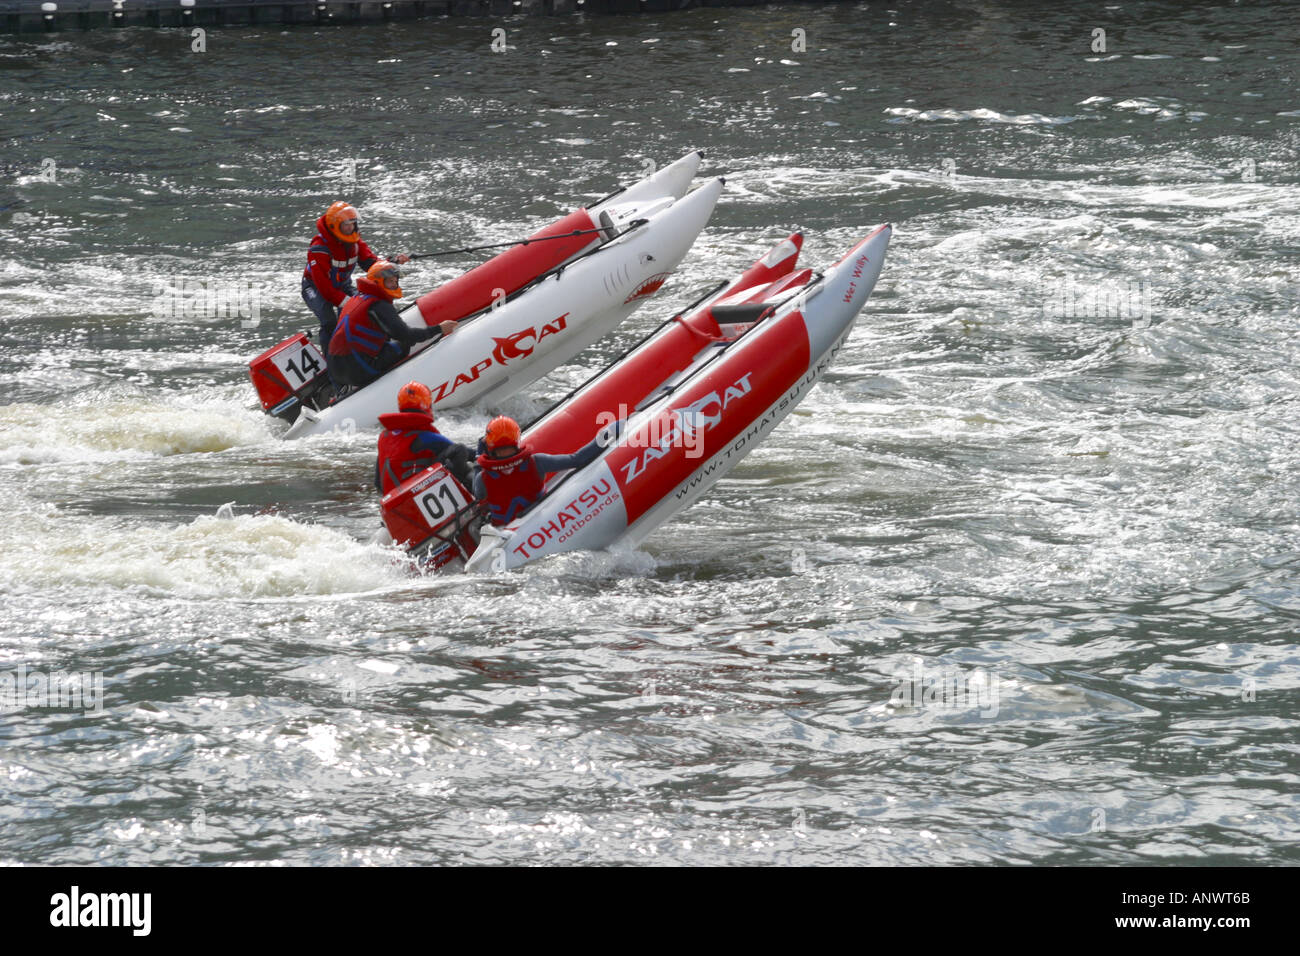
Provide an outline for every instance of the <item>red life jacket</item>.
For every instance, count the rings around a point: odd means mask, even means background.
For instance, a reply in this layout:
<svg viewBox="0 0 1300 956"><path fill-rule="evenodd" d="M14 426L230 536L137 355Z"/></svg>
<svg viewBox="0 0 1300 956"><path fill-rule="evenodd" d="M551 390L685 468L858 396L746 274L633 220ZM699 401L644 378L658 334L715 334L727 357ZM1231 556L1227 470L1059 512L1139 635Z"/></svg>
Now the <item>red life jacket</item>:
<svg viewBox="0 0 1300 956"><path fill-rule="evenodd" d="M537 501L545 487L545 476L541 474L533 460L531 446L524 445L515 456L504 459L495 459L485 455L478 456L477 461L481 468L484 481L485 497L492 523L499 526L507 524Z"/></svg>
<svg viewBox="0 0 1300 956"><path fill-rule="evenodd" d="M419 412L399 412L380 415L379 422L385 429L378 439L378 470L383 494L388 494L404 481L438 461L430 450L418 452L411 447L414 440L420 432L437 432L430 414Z"/></svg>
<svg viewBox="0 0 1300 956"><path fill-rule="evenodd" d="M352 273L359 263L368 264L376 258L366 243L362 239L355 243L344 243L328 231L323 216L317 220L317 233L310 242L308 253L308 262L303 274L320 289L322 275L326 278L329 285L341 295L345 295L350 287ZM327 295L327 300L334 300Z"/></svg>
<svg viewBox="0 0 1300 956"><path fill-rule="evenodd" d="M380 301L391 301L391 297L378 294L378 287L368 279L363 278L358 281L359 294L351 298L341 311L329 345L329 353L337 355L356 354L372 357L379 353L389 338L387 333L370 315L370 305Z"/></svg>

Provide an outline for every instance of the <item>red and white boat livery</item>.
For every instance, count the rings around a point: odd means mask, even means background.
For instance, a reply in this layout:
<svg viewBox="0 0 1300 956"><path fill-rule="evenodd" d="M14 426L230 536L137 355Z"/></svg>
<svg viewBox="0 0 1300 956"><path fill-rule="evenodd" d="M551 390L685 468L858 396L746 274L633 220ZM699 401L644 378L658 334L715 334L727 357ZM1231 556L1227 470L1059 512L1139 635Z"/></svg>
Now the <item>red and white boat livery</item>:
<svg viewBox="0 0 1300 956"><path fill-rule="evenodd" d="M523 516L501 528L484 526L474 552L462 551L468 570L504 570L564 551L636 545L670 517L694 503L748 454L800 403L833 363L880 274L892 229L887 225L876 228L823 275L795 268L803 237L796 234L783 241L736 281L687 314L673 317L637 347L573 393L525 431L524 441L539 452L566 453L581 447L603 430L613 438L601 456L584 468L552 478L545 496Z"/></svg>
<svg viewBox="0 0 1300 956"><path fill-rule="evenodd" d="M724 183L717 178L686 194L702 157L697 151L588 208L576 211L478 267L420 297L400 315L413 328L455 319L462 323L453 333L429 345L416 346L411 355L371 385L335 401L320 350L303 335L293 336L250 362L250 373L266 412L293 422L284 437L295 438L337 430L378 427L378 416L395 410L398 385L414 379L430 386L434 407L453 407L508 397L549 372L615 328L658 289L673 272L709 220Z"/></svg>

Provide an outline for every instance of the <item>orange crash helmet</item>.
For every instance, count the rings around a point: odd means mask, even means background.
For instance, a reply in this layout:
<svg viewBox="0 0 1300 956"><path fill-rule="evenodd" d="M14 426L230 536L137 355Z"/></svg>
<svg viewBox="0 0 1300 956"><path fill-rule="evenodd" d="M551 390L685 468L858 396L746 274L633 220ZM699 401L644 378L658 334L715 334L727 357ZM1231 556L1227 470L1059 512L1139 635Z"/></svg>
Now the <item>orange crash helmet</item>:
<svg viewBox="0 0 1300 956"><path fill-rule="evenodd" d="M397 299L402 297L403 293L400 287L400 272L397 266L385 260L381 259L372 264L365 275L367 279L383 290L384 294L391 299Z"/></svg>
<svg viewBox="0 0 1300 956"><path fill-rule="evenodd" d="M515 420L506 416L499 416L488 423L485 435L485 444L488 449L509 446L518 447L521 434L519 425Z"/></svg>
<svg viewBox="0 0 1300 956"><path fill-rule="evenodd" d="M399 412L416 412L431 413L432 399L430 389L420 382L412 381L401 388L398 397Z"/></svg>
<svg viewBox="0 0 1300 956"><path fill-rule="evenodd" d="M327 210L324 217L326 227L335 237L348 244L356 244L360 239L358 211L351 205L343 201L335 201Z"/></svg>

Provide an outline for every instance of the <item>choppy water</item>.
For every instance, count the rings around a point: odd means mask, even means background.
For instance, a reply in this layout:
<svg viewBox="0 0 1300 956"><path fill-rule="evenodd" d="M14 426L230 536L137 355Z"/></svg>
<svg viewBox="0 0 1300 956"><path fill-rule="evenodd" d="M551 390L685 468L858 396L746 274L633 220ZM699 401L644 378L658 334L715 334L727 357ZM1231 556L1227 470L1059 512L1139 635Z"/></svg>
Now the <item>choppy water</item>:
<svg viewBox="0 0 1300 956"><path fill-rule="evenodd" d="M1295 863L1300 555L1296 502L1300 192L1294 7L1135 3L1112 8L952 3L887 12L876 4L506 21L510 50L492 55L489 22L439 21L359 29L210 31L202 55L180 31L133 30L0 40L0 228L15 241L0 267L1 672L102 672L102 713L27 708L0 716L0 862L84 862ZM661 296L582 361L592 367L796 225L806 230L805 261L824 266L878 221L898 227L884 275L838 367L791 419L704 502L630 554L572 554L506 576L414 579L365 541L377 525L371 435L280 443L279 425L252 409L244 361L307 321L296 291L303 247L325 202L349 192L379 250L425 250L510 238L697 146L729 185L712 224ZM151 319L157 286L183 280L272 282L281 292L251 329L236 319ZM501 409L527 416L583 378L571 365ZM469 441L490 409L445 414L444 431ZM411 273L422 289L477 262L468 255ZM959 707L923 696L948 677Z"/></svg>

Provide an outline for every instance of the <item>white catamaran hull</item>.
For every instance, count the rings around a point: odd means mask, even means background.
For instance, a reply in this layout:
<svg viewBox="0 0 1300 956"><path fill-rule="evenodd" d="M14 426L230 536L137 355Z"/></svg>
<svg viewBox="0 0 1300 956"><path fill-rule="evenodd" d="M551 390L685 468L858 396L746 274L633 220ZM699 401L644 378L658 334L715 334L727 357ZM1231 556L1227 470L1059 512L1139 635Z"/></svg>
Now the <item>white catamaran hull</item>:
<svg viewBox="0 0 1300 956"><path fill-rule="evenodd" d="M435 407L454 407L506 397L529 385L614 329L657 290L678 266L710 218L724 183L716 178L680 199L672 193L680 187L683 191L698 163L698 154L693 154L589 210L595 218L608 205L625 221L646 220L595 251L567 265L499 305L462 323L453 333L414 354L372 384L320 411L305 408L284 437L296 438L339 430L378 427L378 416L395 411L398 387L410 380L429 385ZM402 314L414 328L424 323L414 305Z"/></svg>

